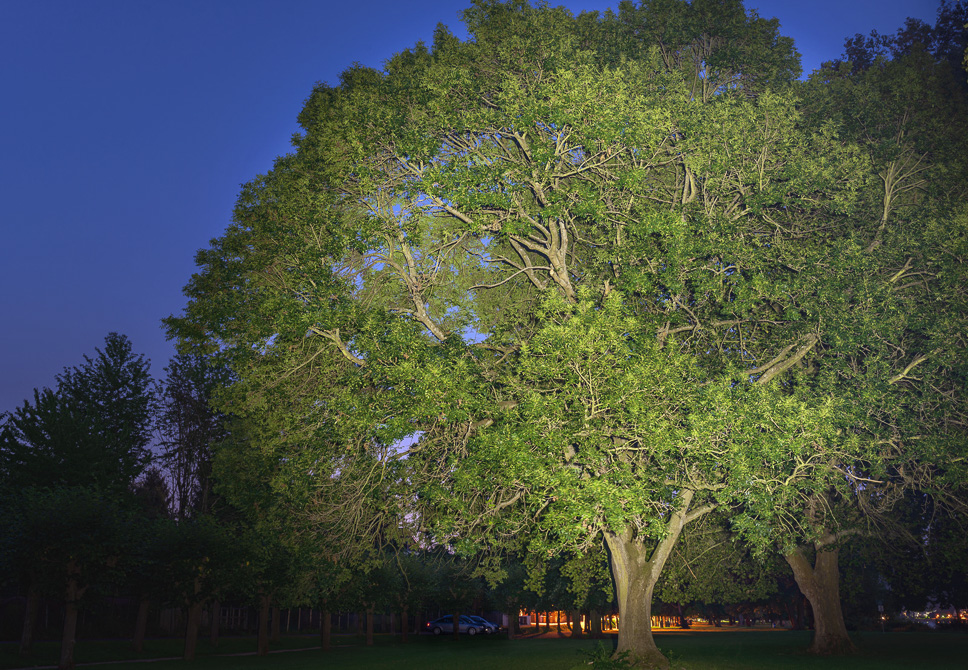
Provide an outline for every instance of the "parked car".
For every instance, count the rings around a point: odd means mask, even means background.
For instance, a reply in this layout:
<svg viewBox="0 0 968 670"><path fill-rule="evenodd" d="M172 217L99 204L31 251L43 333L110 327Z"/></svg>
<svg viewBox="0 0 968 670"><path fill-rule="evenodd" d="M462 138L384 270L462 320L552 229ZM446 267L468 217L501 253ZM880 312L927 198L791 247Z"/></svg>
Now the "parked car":
<svg viewBox="0 0 968 670"><path fill-rule="evenodd" d="M482 632L489 634L497 632L500 630L500 626L492 623L482 617L471 615L467 615L467 618L481 626Z"/></svg>
<svg viewBox="0 0 968 670"><path fill-rule="evenodd" d="M443 633L453 633L453 615L449 615L427 623L425 629L435 635L440 635ZM458 629L460 633L465 633L472 636L485 630L484 625L475 621L470 617L465 615L461 615L459 620Z"/></svg>

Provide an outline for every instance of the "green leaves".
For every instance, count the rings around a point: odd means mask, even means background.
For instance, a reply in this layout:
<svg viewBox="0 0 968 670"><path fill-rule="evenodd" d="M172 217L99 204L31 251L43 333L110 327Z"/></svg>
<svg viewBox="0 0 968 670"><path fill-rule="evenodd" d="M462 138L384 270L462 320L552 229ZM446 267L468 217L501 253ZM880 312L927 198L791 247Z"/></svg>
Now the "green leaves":
<svg viewBox="0 0 968 670"><path fill-rule="evenodd" d="M133 354L130 341L123 335L111 333L105 339L105 348L96 350L96 358L85 357L84 365L66 369L58 376L56 389L35 390L33 402L27 401L13 413L0 417L0 473L12 487L77 486L97 486L105 490L124 492L150 461L149 445L153 420L154 402L148 363L142 356Z"/></svg>
<svg viewBox="0 0 968 670"><path fill-rule="evenodd" d="M956 481L964 438L964 216L951 213L965 190L961 101L943 97L945 78L917 58L859 75L828 71L805 86L791 84L799 69L791 41L738 2L652 2L574 18L564 9L481 0L465 13L473 40L463 43L439 27L431 50L420 44L389 59L383 71L351 66L336 86L318 86L305 106L294 152L243 189L231 228L200 255L185 315L166 322L183 343L219 353L236 375L219 402L242 420L220 457L227 489L259 514L288 512L319 534L347 527L343 545L365 551L415 529L464 552L530 549L542 559L558 551L586 552L604 531L641 554L717 506L759 552L824 538L888 510L899 489Z"/></svg>

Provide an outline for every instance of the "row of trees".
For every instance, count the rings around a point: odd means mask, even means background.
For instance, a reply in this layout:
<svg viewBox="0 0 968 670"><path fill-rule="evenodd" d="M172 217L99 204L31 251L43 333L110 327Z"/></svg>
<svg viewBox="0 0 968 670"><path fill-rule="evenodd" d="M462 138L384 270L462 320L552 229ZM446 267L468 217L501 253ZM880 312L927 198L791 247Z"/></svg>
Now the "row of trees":
<svg viewBox="0 0 968 670"><path fill-rule="evenodd" d="M4 588L21 587L26 594L26 612L20 647L23 654L30 650L42 598L62 599L66 606L60 666L71 667L79 608L96 601L107 590L126 582L138 597L150 595L169 602L182 600L187 571L219 545L204 523L173 525L172 518L192 519L206 515L211 505L211 447L221 434L221 419L207 404L215 387L225 381L200 357L178 356L170 363L164 383L152 380L147 359L134 353L128 338L112 332L96 355L56 376L54 388L39 389L15 411L0 415L0 522L3 540L0 552ZM143 638L148 603L144 603L138 623L138 639ZM194 551L195 558L176 555Z"/></svg>
<svg viewBox="0 0 968 670"><path fill-rule="evenodd" d="M463 16L471 38L462 42L440 25L431 47L420 44L389 59L381 71L354 65L333 85L317 85L302 111L294 151L244 187L229 230L199 254L184 315L167 319L168 331L188 350L217 356L236 376L218 402L239 421L224 456L228 496L261 515L267 530L284 518L301 534L328 539L317 555L339 564L363 565L374 547L445 544L480 561L480 574L499 583L505 555L528 555L532 563L606 547L622 622L618 645L644 666L666 665L649 629L653 591L685 531L709 514L721 515L757 556L782 556L814 613L816 654L851 650L841 607L838 557L853 537L906 537L922 552L965 506L968 409L965 404L968 224L968 110L963 69L966 3L942 3L935 27L911 21L893 37L849 40L847 59L827 64L803 82L793 41L738 0L621 2L615 12L579 14L519 0L475 0ZM251 497L266 483L273 505Z"/></svg>

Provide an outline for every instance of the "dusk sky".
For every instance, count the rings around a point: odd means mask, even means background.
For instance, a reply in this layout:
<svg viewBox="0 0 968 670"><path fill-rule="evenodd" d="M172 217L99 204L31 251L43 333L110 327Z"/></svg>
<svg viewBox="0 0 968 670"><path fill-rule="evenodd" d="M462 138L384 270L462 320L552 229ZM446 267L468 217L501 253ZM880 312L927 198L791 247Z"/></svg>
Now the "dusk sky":
<svg viewBox="0 0 968 670"><path fill-rule="evenodd" d="M271 169L274 157L287 153L301 106L317 80L336 84L340 72L355 61L379 68L385 59L421 40L430 43L435 25L441 21L460 37L467 37L458 15L470 0L436 0L335 2L328 0L0 0L0 355L0 412L19 407L35 387L53 386L55 374L93 354L111 330L129 335L135 350L151 359L153 376L159 378L175 348L165 338L159 320L184 308L182 289L194 269L193 255L227 227L240 184ZM781 21L781 33L794 37L806 73L842 53L844 39L857 33L893 33L909 15L934 23L937 0L749 0L746 6ZM617 1L571 0L562 3L574 13L617 6Z"/></svg>

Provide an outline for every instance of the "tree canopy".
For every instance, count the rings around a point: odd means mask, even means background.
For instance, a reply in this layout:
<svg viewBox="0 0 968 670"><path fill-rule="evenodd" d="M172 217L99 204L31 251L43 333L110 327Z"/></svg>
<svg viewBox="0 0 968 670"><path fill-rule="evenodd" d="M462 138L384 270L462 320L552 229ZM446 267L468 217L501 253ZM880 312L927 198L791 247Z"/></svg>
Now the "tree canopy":
<svg viewBox="0 0 968 670"><path fill-rule="evenodd" d="M648 627L652 589L684 526L714 509L729 510L734 527L758 550L785 554L816 613L827 611L837 542L880 523L901 491L916 486L948 501L964 471L964 243L964 135L953 134L965 105L937 78L917 79L913 62L883 76L825 73L804 87L791 81L800 72L792 41L738 2L646 2L598 15L511 1L478 0L463 14L471 37L464 43L439 26L432 47L420 44L389 59L382 71L352 66L336 85L317 85L301 113L293 152L243 188L230 229L199 254L184 315L166 320L172 336L226 360L239 380L223 398L225 409L258 427L258 447L270 459L273 485L299 497L304 514L328 519L348 501L368 500L362 526L386 532L393 517L417 519L427 536L469 552L525 549L548 556L606 541L623 619L619 645L646 663L663 664ZM834 651L849 645L838 608L819 625L815 651Z"/></svg>
<svg viewBox="0 0 968 670"><path fill-rule="evenodd" d="M65 369L57 378L56 389L35 390L33 401L28 400L13 412L0 416L0 473L11 486L94 486L110 490L126 490L150 462L149 446L153 421L154 400L148 362L142 355L135 355L127 336L111 333L105 339L104 349L97 349L95 358L85 356L83 365Z"/></svg>

